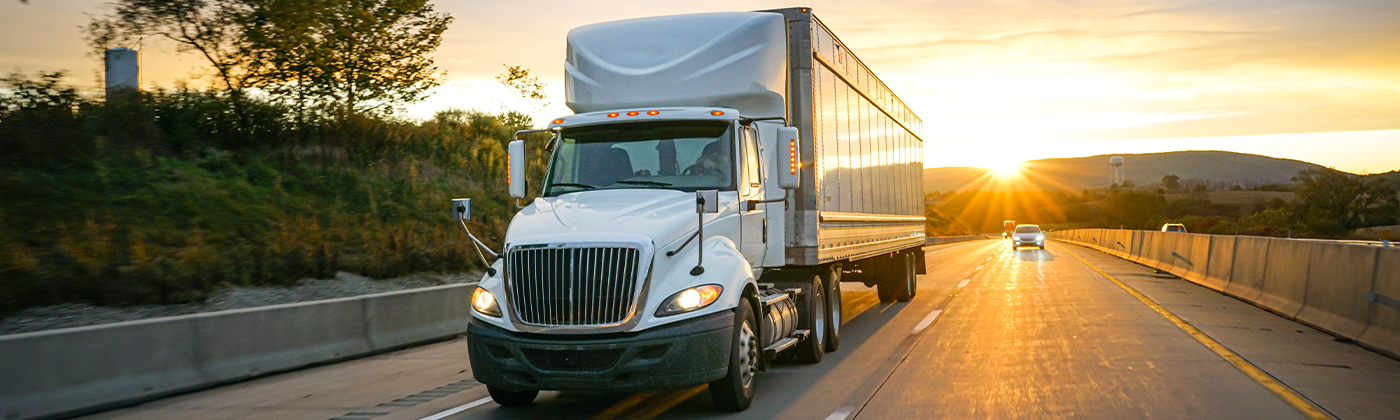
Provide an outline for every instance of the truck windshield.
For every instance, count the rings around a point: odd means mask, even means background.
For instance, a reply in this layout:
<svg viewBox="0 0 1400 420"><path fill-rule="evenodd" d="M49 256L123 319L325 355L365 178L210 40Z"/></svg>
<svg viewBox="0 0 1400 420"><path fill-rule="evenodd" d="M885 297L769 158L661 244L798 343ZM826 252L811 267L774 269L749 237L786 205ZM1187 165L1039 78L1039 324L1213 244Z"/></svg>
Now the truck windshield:
<svg viewBox="0 0 1400 420"><path fill-rule="evenodd" d="M591 190L633 188L660 188L692 191L706 189L733 190L735 185L733 142L729 123L722 121L658 121L650 122L612 124L571 128L562 130L544 190L544 196L557 196L562 194Z"/></svg>

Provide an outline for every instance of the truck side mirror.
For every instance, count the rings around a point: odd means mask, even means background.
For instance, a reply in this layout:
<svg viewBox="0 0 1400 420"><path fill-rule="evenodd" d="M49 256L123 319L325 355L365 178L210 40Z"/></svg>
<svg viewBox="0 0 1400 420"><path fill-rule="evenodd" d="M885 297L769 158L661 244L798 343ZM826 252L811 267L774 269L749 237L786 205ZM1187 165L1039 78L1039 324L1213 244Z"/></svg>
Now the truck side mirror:
<svg viewBox="0 0 1400 420"><path fill-rule="evenodd" d="M470 198L452 199L452 212L454 220L467 221L471 221L471 202Z"/></svg>
<svg viewBox="0 0 1400 420"><path fill-rule="evenodd" d="M799 132L796 127L780 127L778 131L778 149L780 154L784 154L787 156L779 156L777 160L779 164L778 182L780 187L784 189L796 189L800 187L801 179L800 175L802 161Z"/></svg>
<svg viewBox="0 0 1400 420"><path fill-rule="evenodd" d="M516 140L509 143L508 148L508 187L510 196L514 198L521 199L526 198L526 192L527 188L525 172L526 167L525 150L525 145L523 140Z"/></svg>

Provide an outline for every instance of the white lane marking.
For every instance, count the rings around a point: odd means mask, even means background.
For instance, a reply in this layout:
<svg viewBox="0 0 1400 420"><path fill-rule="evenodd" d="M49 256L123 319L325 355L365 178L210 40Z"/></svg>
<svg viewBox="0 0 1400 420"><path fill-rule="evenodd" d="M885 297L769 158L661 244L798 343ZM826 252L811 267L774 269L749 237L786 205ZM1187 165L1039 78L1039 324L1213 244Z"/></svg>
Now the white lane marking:
<svg viewBox="0 0 1400 420"><path fill-rule="evenodd" d="M446 410L421 419L419 420L440 420L452 415L480 406L492 402L491 397L484 397L484 398Z"/></svg>
<svg viewBox="0 0 1400 420"><path fill-rule="evenodd" d="M984 267L984 265L978 265L975 270L982 270Z"/></svg>
<svg viewBox="0 0 1400 420"><path fill-rule="evenodd" d="M943 309L939 309L933 311L915 326L912 333L916 334L925 329L942 313Z"/></svg>
<svg viewBox="0 0 1400 420"><path fill-rule="evenodd" d="M958 288L963 288L967 286L970 282L970 279L965 279L959 283Z"/></svg>
<svg viewBox="0 0 1400 420"><path fill-rule="evenodd" d="M825 420L845 420L853 411L851 407L843 407L832 413L832 414L825 418Z"/></svg>

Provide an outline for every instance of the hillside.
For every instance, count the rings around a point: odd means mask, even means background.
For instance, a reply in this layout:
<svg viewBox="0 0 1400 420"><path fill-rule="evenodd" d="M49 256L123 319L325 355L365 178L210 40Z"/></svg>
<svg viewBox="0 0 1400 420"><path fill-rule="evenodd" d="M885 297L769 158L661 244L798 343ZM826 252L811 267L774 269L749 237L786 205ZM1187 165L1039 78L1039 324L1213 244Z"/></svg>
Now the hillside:
<svg viewBox="0 0 1400 420"><path fill-rule="evenodd" d="M925 192L944 192L974 189L1005 191L1030 190L1075 190L1108 187L1111 183L1108 161L1111 156L1122 156L1125 162L1123 169L1125 180L1141 185L1156 184L1165 176L1175 174L1183 180L1197 179L1234 185L1251 186L1274 183L1287 183L1292 176L1302 169L1319 169L1323 166L1301 161L1240 153L1217 151L1185 151L1168 153L1100 155L1086 157L1033 160L1025 162L1021 174L1005 177L994 177L988 169L968 167L929 168L924 171Z"/></svg>

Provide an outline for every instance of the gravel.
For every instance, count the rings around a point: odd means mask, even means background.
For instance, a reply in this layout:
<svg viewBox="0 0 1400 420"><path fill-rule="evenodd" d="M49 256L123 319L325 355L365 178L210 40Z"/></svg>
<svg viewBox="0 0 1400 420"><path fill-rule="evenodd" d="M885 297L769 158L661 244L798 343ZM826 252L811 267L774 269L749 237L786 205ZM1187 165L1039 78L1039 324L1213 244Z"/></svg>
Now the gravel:
<svg viewBox="0 0 1400 420"><path fill-rule="evenodd" d="M345 272L339 272L334 279L305 279L292 286L246 287L236 286L215 291L206 302L168 305L147 305L124 307L104 307L87 304L67 304L29 308L0 319L0 335L14 334L190 314L340 298L451 284L474 282L480 279L481 274L476 272L450 275L418 274L391 279L377 280Z"/></svg>

